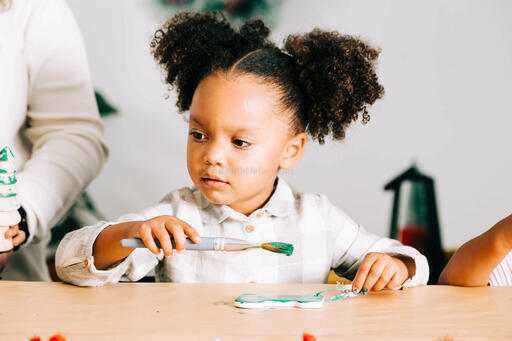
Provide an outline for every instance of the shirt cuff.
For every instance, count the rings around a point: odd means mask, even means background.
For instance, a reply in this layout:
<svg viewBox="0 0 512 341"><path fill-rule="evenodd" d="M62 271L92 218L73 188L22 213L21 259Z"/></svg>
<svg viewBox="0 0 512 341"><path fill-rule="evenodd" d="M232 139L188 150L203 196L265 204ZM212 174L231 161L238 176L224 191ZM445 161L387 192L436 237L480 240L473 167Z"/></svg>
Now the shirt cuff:
<svg viewBox="0 0 512 341"><path fill-rule="evenodd" d="M387 252L385 253L393 257L406 257L412 259L414 262L415 270L415 274L411 277L406 280L402 285L402 287L412 287L427 284L429 275L429 267L428 262L425 256L415 249L411 247L407 246L401 246L394 252Z"/></svg>
<svg viewBox="0 0 512 341"><path fill-rule="evenodd" d="M67 234L59 245L56 256L57 274L61 280L80 286L101 286L107 283L117 282L122 279L126 279L130 281L137 281L143 277L159 263L157 257L146 249L136 249L124 259L112 265L109 269L103 270L99 270L95 267L93 254L93 246L95 241L98 236L104 229L113 224L108 222L101 222L94 226L86 227Z"/></svg>

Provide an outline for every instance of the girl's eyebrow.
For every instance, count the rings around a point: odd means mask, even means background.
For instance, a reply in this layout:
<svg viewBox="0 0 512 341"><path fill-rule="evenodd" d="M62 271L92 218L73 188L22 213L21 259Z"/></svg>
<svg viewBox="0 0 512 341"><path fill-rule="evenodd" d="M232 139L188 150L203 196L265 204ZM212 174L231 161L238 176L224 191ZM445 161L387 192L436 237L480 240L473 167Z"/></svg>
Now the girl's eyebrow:
<svg viewBox="0 0 512 341"><path fill-rule="evenodd" d="M249 132L263 129L263 127L257 126L243 126L241 127L230 127L229 126L230 130L238 132ZM190 120L202 126L201 122L195 117L192 116L191 115Z"/></svg>
<svg viewBox="0 0 512 341"><path fill-rule="evenodd" d="M190 120L195 122L199 124L200 126L201 124L197 118L192 116L191 118L190 116Z"/></svg>

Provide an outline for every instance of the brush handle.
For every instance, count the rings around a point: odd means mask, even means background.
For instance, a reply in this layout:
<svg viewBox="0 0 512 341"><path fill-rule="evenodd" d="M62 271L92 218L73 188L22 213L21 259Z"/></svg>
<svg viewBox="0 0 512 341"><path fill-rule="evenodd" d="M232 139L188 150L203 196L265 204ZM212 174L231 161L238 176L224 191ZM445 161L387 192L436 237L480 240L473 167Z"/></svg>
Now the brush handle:
<svg viewBox="0 0 512 341"><path fill-rule="evenodd" d="M196 244L188 238L186 238L186 250L214 250L214 242L216 238L206 237L201 237L201 243ZM131 239L121 239L121 246L125 247L138 248L146 248L146 247L142 240L138 238ZM158 248L162 248L158 239L154 239L155 243ZM175 241L171 237L171 241L173 249L176 249Z"/></svg>
<svg viewBox="0 0 512 341"><path fill-rule="evenodd" d="M229 238L215 237L201 237L201 243L195 243L188 238L186 238L186 250L212 251L241 251L246 249L253 244L251 244L243 240ZM131 239L122 239L120 243L122 247L140 248L144 248L146 247L142 240L137 238ZM174 250L176 248L175 243L173 238L171 238L171 243ZM161 248L160 242L156 239L154 240L157 246L157 247Z"/></svg>

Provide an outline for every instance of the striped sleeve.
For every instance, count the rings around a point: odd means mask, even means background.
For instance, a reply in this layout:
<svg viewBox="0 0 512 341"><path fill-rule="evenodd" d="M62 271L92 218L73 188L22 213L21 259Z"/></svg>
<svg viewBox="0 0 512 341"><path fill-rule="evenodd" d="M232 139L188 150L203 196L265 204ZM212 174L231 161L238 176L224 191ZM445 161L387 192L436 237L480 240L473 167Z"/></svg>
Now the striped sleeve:
<svg viewBox="0 0 512 341"><path fill-rule="evenodd" d="M507 255L497 267L493 271L490 276L489 281L489 285L494 286L512 286L512 251L507 254Z"/></svg>

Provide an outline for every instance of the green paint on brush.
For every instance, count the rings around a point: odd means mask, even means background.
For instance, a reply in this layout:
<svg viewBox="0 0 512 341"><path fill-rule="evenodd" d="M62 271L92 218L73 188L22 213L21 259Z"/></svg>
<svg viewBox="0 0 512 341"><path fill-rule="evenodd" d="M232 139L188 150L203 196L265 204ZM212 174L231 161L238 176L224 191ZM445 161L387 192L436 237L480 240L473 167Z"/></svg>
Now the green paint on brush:
<svg viewBox="0 0 512 341"><path fill-rule="evenodd" d="M265 243L272 247L272 251L290 256L293 254L294 247L293 244L284 243L280 242L272 242L268 243Z"/></svg>

